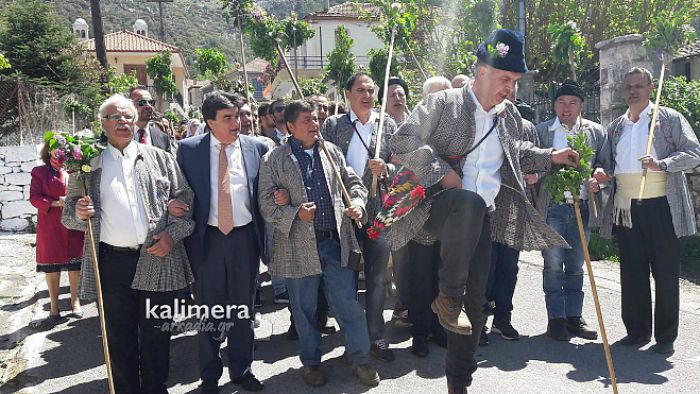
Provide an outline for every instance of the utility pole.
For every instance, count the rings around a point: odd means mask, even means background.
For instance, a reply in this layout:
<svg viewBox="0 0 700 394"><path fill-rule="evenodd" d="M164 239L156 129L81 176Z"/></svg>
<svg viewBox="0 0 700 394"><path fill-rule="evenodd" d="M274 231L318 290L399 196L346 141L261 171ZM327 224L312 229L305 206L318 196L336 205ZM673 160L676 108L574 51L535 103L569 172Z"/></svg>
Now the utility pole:
<svg viewBox="0 0 700 394"><path fill-rule="evenodd" d="M102 69L106 71L109 67L107 59L104 38L104 34L101 11L100 0L91 0L90 2L93 27L95 38L95 45L96 55Z"/></svg>
<svg viewBox="0 0 700 394"><path fill-rule="evenodd" d="M160 26L159 39L162 41L166 40L165 39L165 32L163 18L163 12L162 3L171 3L175 0L146 0L146 2L156 2L158 3L159 15Z"/></svg>

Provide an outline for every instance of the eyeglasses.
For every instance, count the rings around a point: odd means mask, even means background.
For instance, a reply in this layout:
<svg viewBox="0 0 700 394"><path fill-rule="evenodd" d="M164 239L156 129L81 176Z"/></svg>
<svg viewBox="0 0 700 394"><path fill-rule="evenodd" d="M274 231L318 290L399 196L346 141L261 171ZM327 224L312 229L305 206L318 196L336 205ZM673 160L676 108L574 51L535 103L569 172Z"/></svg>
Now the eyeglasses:
<svg viewBox="0 0 700 394"><path fill-rule="evenodd" d="M144 105L149 104L152 106L153 106L156 104L156 100L153 99L149 100L145 99L141 99L137 101L138 106L146 106Z"/></svg>
<svg viewBox="0 0 700 394"><path fill-rule="evenodd" d="M132 115L127 114L127 115L114 114L112 115L107 115L103 117L103 118L107 120L114 121L124 120L128 122L132 121L136 118Z"/></svg>

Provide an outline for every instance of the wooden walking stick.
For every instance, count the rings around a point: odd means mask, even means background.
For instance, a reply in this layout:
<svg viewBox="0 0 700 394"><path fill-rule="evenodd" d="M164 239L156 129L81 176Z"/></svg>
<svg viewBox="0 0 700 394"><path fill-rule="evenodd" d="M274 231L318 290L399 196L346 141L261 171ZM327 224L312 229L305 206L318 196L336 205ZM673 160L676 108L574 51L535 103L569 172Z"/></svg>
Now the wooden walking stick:
<svg viewBox="0 0 700 394"><path fill-rule="evenodd" d="M393 54L393 49L396 32L396 26L392 27L390 42L388 50L387 62L384 76L382 100L380 112L379 123L377 128L375 146L374 159L379 158L381 150L382 135L386 116L386 107L388 95L388 85ZM370 190L370 195L373 199L377 194L377 185L378 179L376 175L373 175Z"/></svg>
<svg viewBox="0 0 700 394"><path fill-rule="evenodd" d="M317 133L321 148L331 167L333 173L338 183L344 203L347 209L351 206L351 200L348 192L343 182L342 177L330 154L325 145L325 141L320 130ZM294 86L302 100L305 99L301 88L287 61L286 57L282 51L278 40L275 40L276 48L281 59L292 80ZM356 219L355 223L359 230L363 228L360 219Z"/></svg>
<svg viewBox="0 0 700 394"><path fill-rule="evenodd" d="M661 54L661 69L659 81L651 123L648 138L646 149L646 156L650 155L653 142L654 134L658 117L661 95L665 73L664 59L663 52ZM648 169L643 170L637 204L641 204L644 193Z"/></svg>
<svg viewBox="0 0 700 394"><path fill-rule="evenodd" d="M591 287L599 325L601 333L607 365L614 394L618 393L616 378L611 352L606 332L601 308L593 271L582 219L578 198L574 198L574 208L577 220L580 238Z"/></svg>

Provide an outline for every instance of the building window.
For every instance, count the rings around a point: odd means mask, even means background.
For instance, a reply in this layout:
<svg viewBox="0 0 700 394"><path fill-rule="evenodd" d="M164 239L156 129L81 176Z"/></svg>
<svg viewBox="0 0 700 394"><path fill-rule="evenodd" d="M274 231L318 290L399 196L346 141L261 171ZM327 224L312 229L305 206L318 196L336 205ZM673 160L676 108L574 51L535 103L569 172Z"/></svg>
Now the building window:
<svg viewBox="0 0 700 394"><path fill-rule="evenodd" d="M82 36L79 38L84 38L82 39L86 38L86 32L85 30L81 30L80 32L80 36Z"/></svg>

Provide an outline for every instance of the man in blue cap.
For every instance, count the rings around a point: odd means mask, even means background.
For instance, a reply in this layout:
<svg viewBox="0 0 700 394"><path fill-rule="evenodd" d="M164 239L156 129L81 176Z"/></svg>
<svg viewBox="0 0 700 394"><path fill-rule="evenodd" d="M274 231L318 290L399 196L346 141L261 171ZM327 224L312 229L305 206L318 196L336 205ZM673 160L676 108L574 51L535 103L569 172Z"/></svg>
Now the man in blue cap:
<svg viewBox="0 0 700 394"><path fill-rule="evenodd" d="M439 293L431 306L448 333L446 361L446 374L449 393L466 393L477 365L474 356L484 319L483 309L485 289L489 271L492 239L516 249L540 250L567 244L554 230L546 226L542 217L526 199L522 172L547 172L552 164L576 166L578 154L569 148L557 150L536 148L532 143L522 141L522 122L516 107L508 100L518 79L527 71L524 53L524 40L521 34L507 29L499 29L478 48L474 83L459 89L451 89L428 96L414 111L390 141L391 149L404 166L415 173L419 182L426 190L426 197L414 210L397 220L391 227L387 237L395 250L422 231L440 241Z"/></svg>

